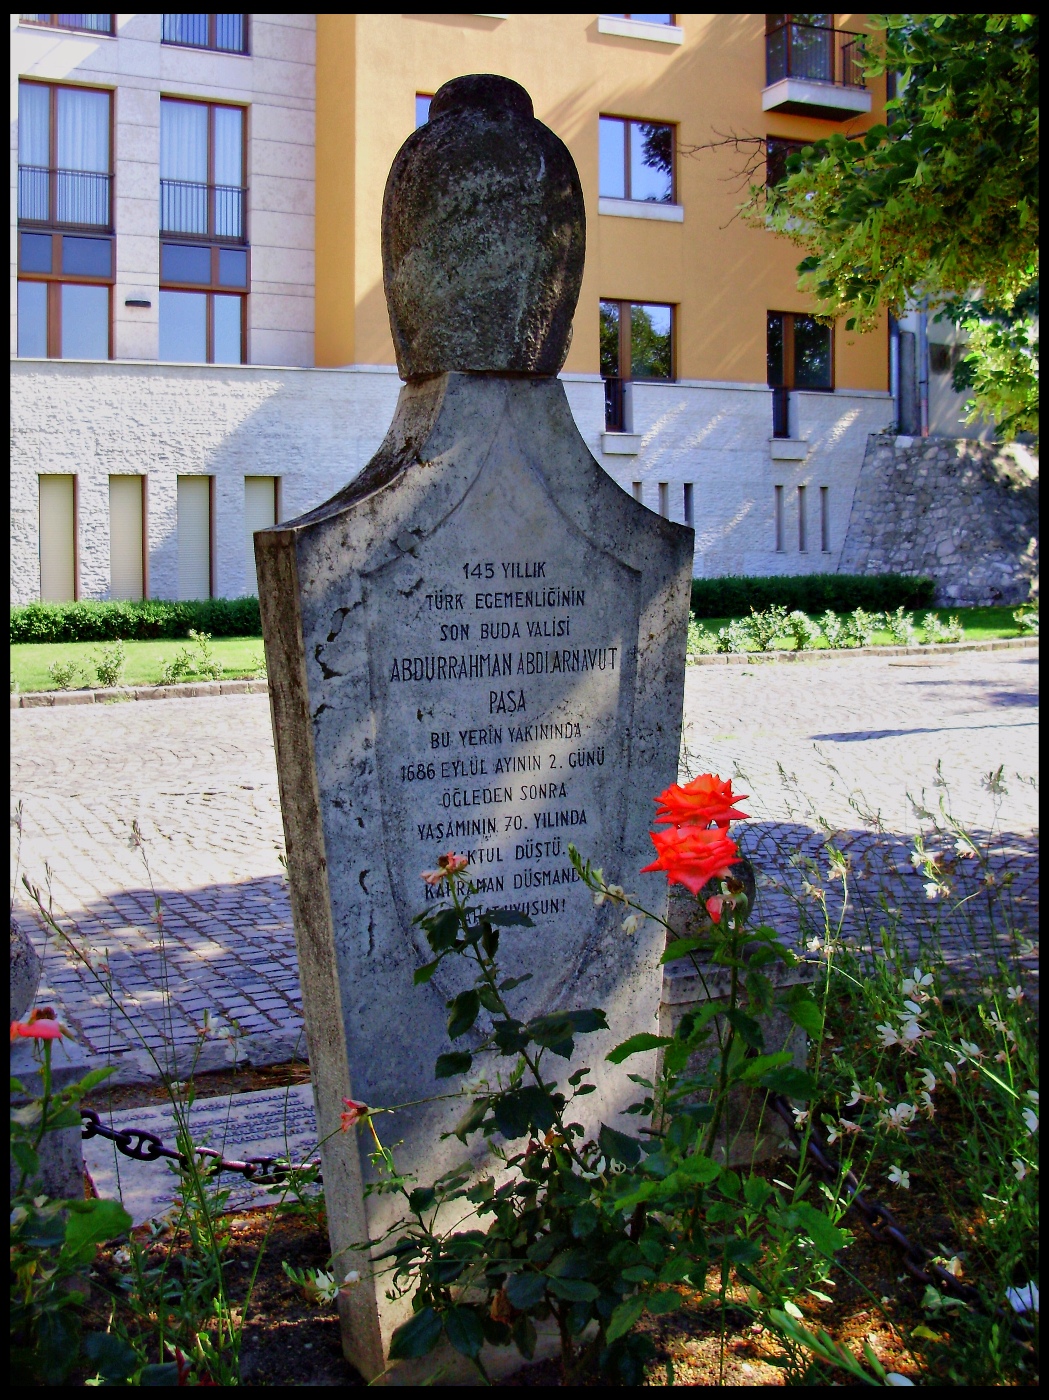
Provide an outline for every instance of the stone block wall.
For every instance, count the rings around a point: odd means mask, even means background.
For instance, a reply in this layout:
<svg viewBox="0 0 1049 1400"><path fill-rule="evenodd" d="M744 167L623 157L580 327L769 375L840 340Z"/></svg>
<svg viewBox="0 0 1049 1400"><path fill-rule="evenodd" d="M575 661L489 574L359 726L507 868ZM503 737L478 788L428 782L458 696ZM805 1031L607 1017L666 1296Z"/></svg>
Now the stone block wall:
<svg viewBox="0 0 1049 1400"><path fill-rule="evenodd" d="M1010 604L1026 601L1038 577L1038 460L1021 444L999 447L967 439L917 438L871 433L854 495L839 571L845 573L900 572L927 575L937 580L937 601L941 606Z"/></svg>

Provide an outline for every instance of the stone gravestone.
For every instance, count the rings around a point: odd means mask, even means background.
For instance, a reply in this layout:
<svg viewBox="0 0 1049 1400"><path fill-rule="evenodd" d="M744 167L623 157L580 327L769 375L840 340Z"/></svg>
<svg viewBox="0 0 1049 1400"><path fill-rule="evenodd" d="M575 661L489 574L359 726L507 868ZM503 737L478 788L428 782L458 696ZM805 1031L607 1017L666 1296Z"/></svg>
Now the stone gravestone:
<svg viewBox="0 0 1049 1400"><path fill-rule="evenodd" d="M632 938L621 933L622 910L598 908L568 863L569 840L655 909L667 898L663 875L637 875L651 857L652 797L677 777L693 532L640 506L602 471L579 436L557 375L566 355L584 265L584 205L574 162L559 138L534 118L528 93L507 79L483 75L455 79L435 96L428 121L397 152L385 191L382 231L384 281L403 387L394 420L377 455L341 493L309 514L255 536L277 761L310 1061L322 1152L332 1247L340 1267L361 1267L351 1250L392 1223L392 1197L366 1197L369 1136L337 1133L344 1096L385 1107L425 1099L450 1085L433 1081L434 1058L448 1047L446 1001L460 989L453 972L415 989L411 974L432 955L411 921L434 893L419 877L446 850L466 854L485 902L527 912L535 926L503 934L506 973L532 975L514 1009L522 1018L573 1006L602 1006L613 1030L584 1042L599 1088L588 1101L595 1125L610 1122L636 1095L623 1067L604 1065L604 1054L619 1038L657 1025L663 928L653 924ZM428 1182L464 1158L460 1142L440 1140L464 1108L456 1101L421 1104L377 1121L403 1170ZM345 1355L370 1379L382 1371L391 1331L410 1311L369 1277L340 1299Z"/></svg>

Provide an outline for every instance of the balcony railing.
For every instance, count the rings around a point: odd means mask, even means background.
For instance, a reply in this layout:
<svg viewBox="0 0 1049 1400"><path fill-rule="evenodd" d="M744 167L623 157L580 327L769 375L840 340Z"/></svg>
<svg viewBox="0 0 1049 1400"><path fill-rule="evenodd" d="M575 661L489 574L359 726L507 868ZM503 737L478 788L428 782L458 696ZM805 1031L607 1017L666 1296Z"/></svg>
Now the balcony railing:
<svg viewBox="0 0 1049 1400"><path fill-rule="evenodd" d="M626 420L625 405L626 407L625 382L622 378L604 378L605 414L605 430L612 432L625 432Z"/></svg>
<svg viewBox="0 0 1049 1400"><path fill-rule="evenodd" d="M247 50L246 16L242 14L164 14L162 24L162 43L194 47L239 54L246 54Z"/></svg>
<svg viewBox="0 0 1049 1400"><path fill-rule="evenodd" d="M772 386L773 426L772 437L785 439L790 437L790 390L786 387Z"/></svg>
<svg viewBox="0 0 1049 1400"><path fill-rule="evenodd" d="M19 165L18 217L20 222L74 228L111 229L111 174Z"/></svg>
<svg viewBox="0 0 1049 1400"><path fill-rule="evenodd" d="M766 34L766 82L769 86L786 78L825 82L839 86L863 88L865 84L857 53L858 34L832 28L795 23L784 23Z"/></svg>
<svg viewBox="0 0 1049 1400"><path fill-rule="evenodd" d="M20 14L18 19L22 22L93 33L112 35L114 15L110 14Z"/></svg>
<svg viewBox="0 0 1049 1400"><path fill-rule="evenodd" d="M191 235L239 243L246 242L245 217L245 188L161 179L161 235Z"/></svg>

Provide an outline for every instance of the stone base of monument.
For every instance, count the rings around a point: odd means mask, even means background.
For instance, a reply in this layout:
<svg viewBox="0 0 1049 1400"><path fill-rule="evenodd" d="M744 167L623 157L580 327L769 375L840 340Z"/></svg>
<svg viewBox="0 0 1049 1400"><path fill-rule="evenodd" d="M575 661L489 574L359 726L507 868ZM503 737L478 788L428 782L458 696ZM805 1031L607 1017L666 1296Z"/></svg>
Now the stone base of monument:
<svg viewBox="0 0 1049 1400"><path fill-rule="evenodd" d="M781 1120L767 1108L762 1094L741 1088L730 1096L714 1157L734 1167L744 1166L780 1155L788 1147L789 1137ZM672 1036L686 1014L712 1002L728 1006L730 991L730 972L725 966L701 962L699 972L690 958L665 965L659 1019L659 1035ZM755 1017L763 1032L766 1054L791 1050L795 1067L805 1068L808 1046L806 1034L782 1011L776 1010ZM669 938L693 937L700 932L702 916L697 902L674 886L670 892L668 920L673 931ZM813 967L803 962L790 969L778 961L762 969L777 991L813 981ZM699 1073L719 1054L714 1037L689 1062L689 1072ZM741 1000L741 1008L746 1010L745 996Z"/></svg>
<svg viewBox="0 0 1049 1400"><path fill-rule="evenodd" d="M41 1192L53 1199L81 1199L84 1194L84 1166L81 1131L78 1126L47 1134L40 1150L40 1170ZM24 1091L12 1090L11 1105L25 1104L42 1093L41 1067L34 1055L34 1048L39 1042L21 1038L11 1046L11 1077L22 1085ZM62 1038L52 1042L52 1089L59 1090L79 1080L87 1073L88 1063L83 1051L75 1042ZM11 1191L16 1188L19 1178L18 1169L11 1163Z"/></svg>

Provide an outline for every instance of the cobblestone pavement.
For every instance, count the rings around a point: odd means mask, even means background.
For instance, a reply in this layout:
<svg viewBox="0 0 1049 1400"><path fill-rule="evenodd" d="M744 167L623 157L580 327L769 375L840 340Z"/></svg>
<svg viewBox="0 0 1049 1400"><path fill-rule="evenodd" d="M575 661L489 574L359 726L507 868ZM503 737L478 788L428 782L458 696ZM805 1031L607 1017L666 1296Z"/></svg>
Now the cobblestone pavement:
<svg viewBox="0 0 1049 1400"><path fill-rule="evenodd" d="M113 1011L104 989L53 935L48 939L23 890L16 892L15 915L45 952L44 994L57 1000L91 1055L118 1057L123 1080L152 1075L138 1033L158 1055L173 1045L180 1073L193 1053L204 1011L240 1026L240 1052L256 1063L275 1063L305 1051L288 897L279 859L283 845L267 699L263 695L12 711L13 804L21 803L20 868L47 898L45 866L50 866L52 906L62 928L97 955L106 950L115 995L134 1025ZM869 929L897 918L911 943L939 930L959 961L987 948L1006 908L1033 926L1036 891L1037 655L1029 650L899 658L849 657L809 664L689 668L686 683L685 769L744 776L751 817L742 842L762 872L761 913L786 931L805 934L801 880L828 890L832 916L842 887L826 882L827 834L853 863L852 927ZM948 901L930 901L908 858L919 821L907 793L935 813L942 796L961 822L992 837L995 878L1011 875L1002 904L972 877L978 862L962 862L946 879L959 892L981 892L954 918ZM209 1039L198 1068L217 1068L229 1049ZM818 862L823 876L789 863L792 852ZM986 779L1001 767L1005 793L990 791ZM883 887L896 915L877 909ZM162 907L162 930L155 921L155 897Z"/></svg>

